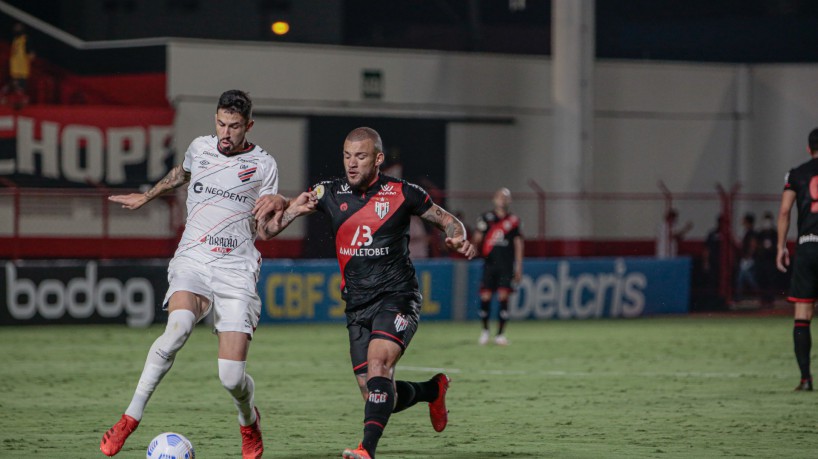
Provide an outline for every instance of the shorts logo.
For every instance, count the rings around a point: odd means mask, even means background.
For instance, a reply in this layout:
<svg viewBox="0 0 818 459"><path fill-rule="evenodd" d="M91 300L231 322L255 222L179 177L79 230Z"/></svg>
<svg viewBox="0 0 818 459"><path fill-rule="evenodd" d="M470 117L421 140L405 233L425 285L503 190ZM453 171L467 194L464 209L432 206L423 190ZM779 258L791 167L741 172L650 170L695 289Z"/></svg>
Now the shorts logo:
<svg viewBox="0 0 818 459"><path fill-rule="evenodd" d="M386 216L389 211L389 202L387 201L380 201L375 203L375 213L380 217L378 218L382 219Z"/></svg>
<svg viewBox="0 0 818 459"><path fill-rule="evenodd" d="M394 322L395 329L397 332L401 332L405 330L408 326L409 322L402 314L398 314L395 319Z"/></svg>
<svg viewBox="0 0 818 459"><path fill-rule="evenodd" d="M256 171L257 170L256 166L248 169L240 171L237 175L242 182L246 182L249 181Z"/></svg>
<svg viewBox="0 0 818 459"><path fill-rule="evenodd" d="M348 204L346 203L342 203L340 206L340 210L342 211L346 211L348 208Z"/></svg>

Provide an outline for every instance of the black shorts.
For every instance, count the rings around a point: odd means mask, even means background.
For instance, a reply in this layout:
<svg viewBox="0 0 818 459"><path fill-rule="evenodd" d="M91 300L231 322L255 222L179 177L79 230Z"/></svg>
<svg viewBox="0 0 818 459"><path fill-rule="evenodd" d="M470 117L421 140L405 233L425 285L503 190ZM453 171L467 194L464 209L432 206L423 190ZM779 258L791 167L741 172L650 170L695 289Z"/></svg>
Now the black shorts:
<svg viewBox="0 0 818 459"><path fill-rule="evenodd" d="M818 243L808 242L797 246L793 264L789 301L810 303L818 300Z"/></svg>
<svg viewBox="0 0 818 459"><path fill-rule="evenodd" d="M367 358L369 343L371 339L385 339L396 343L405 351L418 327L419 315L421 304L419 294L388 294L373 301L361 308L346 314L350 346L350 355L354 373L358 375L367 374Z"/></svg>
<svg viewBox="0 0 818 459"><path fill-rule="evenodd" d="M499 289L503 289L512 290L513 268L501 267L491 263L485 262L483 270L483 274L481 284L481 290L486 290L495 291Z"/></svg>

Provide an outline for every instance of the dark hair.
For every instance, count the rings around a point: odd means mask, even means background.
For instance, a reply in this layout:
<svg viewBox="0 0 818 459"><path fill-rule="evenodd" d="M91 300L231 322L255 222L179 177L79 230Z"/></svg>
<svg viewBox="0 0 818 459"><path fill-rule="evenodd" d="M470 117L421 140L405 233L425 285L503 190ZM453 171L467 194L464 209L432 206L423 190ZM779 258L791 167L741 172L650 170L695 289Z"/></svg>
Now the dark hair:
<svg viewBox="0 0 818 459"><path fill-rule="evenodd" d="M744 221L751 225L755 223L755 216L753 213L749 213L749 212L744 215Z"/></svg>
<svg viewBox="0 0 818 459"><path fill-rule="evenodd" d="M383 152L383 146L381 138L377 131L368 127L358 127L353 130L347 135L346 140L354 142L357 141L361 141L369 139L373 141L375 153Z"/></svg>
<svg viewBox="0 0 818 459"><path fill-rule="evenodd" d="M818 128L814 128L810 133L808 139L808 145L811 152L815 152L818 151Z"/></svg>
<svg viewBox="0 0 818 459"><path fill-rule="evenodd" d="M249 96L246 92L239 90L227 90L220 96L217 107L217 112L222 109L229 113L239 113L248 123L252 118L252 102Z"/></svg>

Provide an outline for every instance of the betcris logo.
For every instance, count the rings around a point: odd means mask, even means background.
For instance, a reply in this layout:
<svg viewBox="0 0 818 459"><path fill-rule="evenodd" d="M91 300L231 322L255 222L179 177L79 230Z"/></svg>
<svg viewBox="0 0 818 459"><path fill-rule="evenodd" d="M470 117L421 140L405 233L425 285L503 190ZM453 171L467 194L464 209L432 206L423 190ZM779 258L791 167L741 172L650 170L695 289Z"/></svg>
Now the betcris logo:
<svg viewBox="0 0 818 459"><path fill-rule="evenodd" d="M633 318L651 314L686 313L688 309L689 293L689 260L620 259L525 262L524 269L525 274L509 302L509 314L514 319L587 319L607 317L612 318Z"/></svg>

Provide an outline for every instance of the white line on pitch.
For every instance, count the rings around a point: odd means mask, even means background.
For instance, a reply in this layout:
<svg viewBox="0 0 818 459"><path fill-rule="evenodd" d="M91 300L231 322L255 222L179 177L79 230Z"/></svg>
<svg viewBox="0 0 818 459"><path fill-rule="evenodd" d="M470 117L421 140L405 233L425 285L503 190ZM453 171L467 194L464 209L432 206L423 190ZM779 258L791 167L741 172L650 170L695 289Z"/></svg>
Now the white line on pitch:
<svg viewBox="0 0 818 459"><path fill-rule="evenodd" d="M553 370L547 371L501 370L482 369L473 371L469 370L465 372L482 375L508 376L517 375L546 376L557 377L620 377L629 375L656 378L696 378L700 379L756 377L785 379L788 375L778 374L738 373L734 372L727 373L711 372L670 372L666 373L654 372L631 373L615 372L577 372ZM407 366L399 365L397 370L423 372L445 372L455 374L465 373L463 369L453 368L427 367Z"/></svg>

